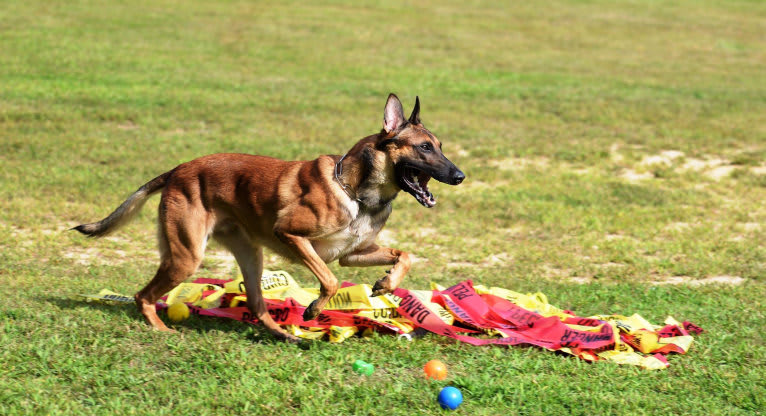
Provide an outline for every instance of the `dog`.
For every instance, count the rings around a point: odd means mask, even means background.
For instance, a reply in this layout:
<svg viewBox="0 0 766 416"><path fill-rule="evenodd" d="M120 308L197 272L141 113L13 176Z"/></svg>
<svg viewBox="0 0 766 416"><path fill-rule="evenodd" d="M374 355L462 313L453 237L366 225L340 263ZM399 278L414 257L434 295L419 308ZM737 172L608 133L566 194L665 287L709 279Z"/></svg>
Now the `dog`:
<svg viewBox="0 0 766 416"><path fill-rule="evenodd" d="M431 178L455 186L464 181L466 175L443 155L441 142L421 123L419 96L409 118L405 119L401 102L395 94L390 94L385 105L382 131L359 140L345 155L325 155L310 161L286 161L263 156L229 153L208 155L182 164L144 184L107 217L97 222L81 225L72 228L90 237L102 237L115 231L139 211L149 196L162 191L158 216L158 237L161 262L153 279L134 296L140 312L152 327L158 330L170 331L156 313L155 304L162 296L194 274L202 261L207 241L211 236L234 255L243 275L249 311L277 338L292 342L300 341L277 325L268 312L261 291L264 247L293 261L301 262L317 277L321 285L320 294L303 312L305 322L316 318L337 291L340 284L326 264L338 259L340 266L391 266L386 275L375 283L372 289L373 296L390 293L397 288L410 268L409 254L400 250L377 246L374 241L392 212L392 202L401 190L410 194L422 205L431 209L437 202L427 185Z"/></svg>

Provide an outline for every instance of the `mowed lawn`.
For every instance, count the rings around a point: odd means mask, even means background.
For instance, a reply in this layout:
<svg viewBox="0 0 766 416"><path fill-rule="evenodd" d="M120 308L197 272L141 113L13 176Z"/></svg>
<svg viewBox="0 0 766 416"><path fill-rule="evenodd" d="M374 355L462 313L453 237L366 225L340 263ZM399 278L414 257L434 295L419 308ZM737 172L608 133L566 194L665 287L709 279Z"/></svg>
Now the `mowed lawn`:
<svg viewBox="0 0 766 416"><path fill-rule="evenodd" d="M662 1L444 2L136 1L126 2L5 0L0 7L0 414L307 414L442 414L435 398L441 386L454 385L464 393L461 414L579 415L584 414L763 414L766 407L766 351L763 344L766 246L766 3L757 1ZM603 362L593 364L536 348L474 347L432 335L408 343L386 335L299 347L279 343L257 326L195 317L176 325L177 335L150 331L133 306L87 304L75 296L108 288L131 296L149 280L157 265L155 230L156 196L135 221L110 238L92 241L66 229L103 218L141 184L185 161L215 152L244 152L297 160L344 153L360 138L380 130L387 93L398 93L408 115L416 96L421 98L423 122L442 140L444 153L468 175L458 187L431 183L439 204L429 211L407 195L400 195L380 241L410 252L415 260L403 287L424 290L433 282L448 286L466 279L523 292L545 292L552 303L582 315L638 313L657 324L669 315L704 327L687 355L670 357L668 370L650 371ZM213 243L198 277L234 277L239 272L229 255ZM341 280L372 284L385 268L343 269L331 267ZM287 270L306 287L318 286L310 272L269 255L267 268ZM421 375L423 364L434 357L446 362L451 371L446 381L428 382ZM374 363L377 372L365 378L350 371L356 358Z"/></svg>

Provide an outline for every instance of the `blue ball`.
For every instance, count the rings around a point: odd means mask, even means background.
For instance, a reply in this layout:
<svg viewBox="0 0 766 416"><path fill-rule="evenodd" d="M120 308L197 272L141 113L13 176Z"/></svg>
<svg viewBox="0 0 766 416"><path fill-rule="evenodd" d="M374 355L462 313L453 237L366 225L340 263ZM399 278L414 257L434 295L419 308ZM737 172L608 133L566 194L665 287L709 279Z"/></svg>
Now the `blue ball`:
<svg viewBox="0 0 766 416"><path fill-rule="evenodd" d="M454 410L462 403L463 399L462 393L458 389L454 387L448 386L441 390L438 396L438 401L443 409L447 409Z"/></svg>

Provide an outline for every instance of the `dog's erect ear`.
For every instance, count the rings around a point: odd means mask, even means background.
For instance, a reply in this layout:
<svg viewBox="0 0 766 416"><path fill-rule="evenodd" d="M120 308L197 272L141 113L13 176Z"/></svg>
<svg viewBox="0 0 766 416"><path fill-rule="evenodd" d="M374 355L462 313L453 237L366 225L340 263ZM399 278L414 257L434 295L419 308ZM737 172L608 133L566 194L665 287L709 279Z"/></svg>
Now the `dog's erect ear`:
<svg viewBox="0 0 766 416"><path fill-rule="evenodd" d="M391 93L388 98L384 112L384 119L383 128L386 133L390 133L402 125L405 121L403 113L403 108L401 102L395 94Z"/></svg>
<svg viewBox="0 0 766 416"><path fill-rule="evenodd" d="M415 105L411 114L408 120L409 122L410 123L416 125L421 124L421 122L419 114L420 110L419 97L416 96L416 100Z"/></svg>

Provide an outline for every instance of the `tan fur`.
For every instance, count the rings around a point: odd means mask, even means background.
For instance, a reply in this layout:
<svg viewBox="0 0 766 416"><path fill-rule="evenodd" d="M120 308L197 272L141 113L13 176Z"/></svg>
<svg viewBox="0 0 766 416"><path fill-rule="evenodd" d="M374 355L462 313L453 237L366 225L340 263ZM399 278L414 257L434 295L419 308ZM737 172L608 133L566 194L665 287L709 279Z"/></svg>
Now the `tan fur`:
<svg viewBox="0 0 766 416"><path fill-rule="evenodd" d="M399 100L391 94L387 107L385 127L396 126L396 130L387 129L359 141L342 159L339 178L335 178L339 156L322 156L312 161L284 161L267 157L242 154L216 154L202 157L180 165L143 186L107 218L99 222L75 227L79 231L94 237L108 234L126 222L151 193L162 189L158 221L158 235L161 257L160 265L154 277L135 297L139 309L149 323L158 330L169 330L156 314L154 305L160 297L191 276L201 264L207 239L213 237L233 253L245 278L248 306L254 315L273 333L282 339L297 340L276 324L269 314L261 294L260 281L263 269L263 247L303 264L315 274L321 285L320 296L305 311L304 320L315 319L338 289L338 281L326 264L339 259L340 266L392 266L389 272L374 285L373 296L389 293L398 287L410 267L409 255L401 250L376 246L375 240L391 212L391 202L401 189L397 184L395 166L404 158L418 157L411 147L428 140L441 148L434 136L419 124L407 123L401 114L401 107L390 109ZM351 191L343 191L345 183Z"/></svg>

